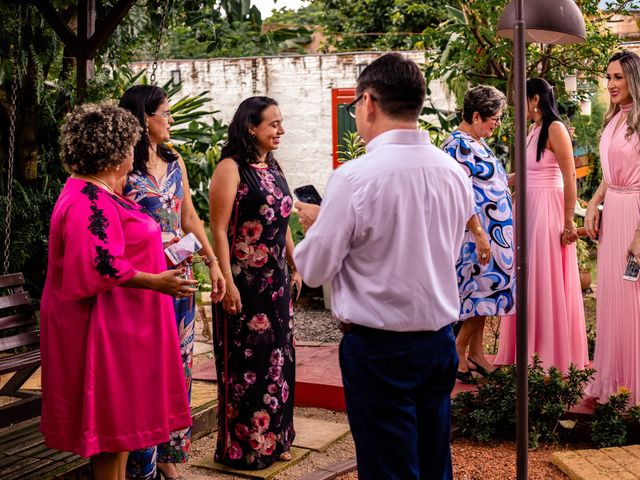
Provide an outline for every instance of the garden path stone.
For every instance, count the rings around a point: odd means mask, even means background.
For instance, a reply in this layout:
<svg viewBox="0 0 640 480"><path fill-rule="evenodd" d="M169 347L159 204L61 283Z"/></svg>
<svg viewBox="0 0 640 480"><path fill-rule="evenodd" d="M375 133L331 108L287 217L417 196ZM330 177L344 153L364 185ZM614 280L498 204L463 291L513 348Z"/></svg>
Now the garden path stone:
<svg viewBox="0 0 640 480"><path fill-rule="evenodd" d="M552 455L552 463L555 465L573 480L640 480L640 444L622 447L611 447L599 449L589 449L564 452L557 452Z"/></svg>

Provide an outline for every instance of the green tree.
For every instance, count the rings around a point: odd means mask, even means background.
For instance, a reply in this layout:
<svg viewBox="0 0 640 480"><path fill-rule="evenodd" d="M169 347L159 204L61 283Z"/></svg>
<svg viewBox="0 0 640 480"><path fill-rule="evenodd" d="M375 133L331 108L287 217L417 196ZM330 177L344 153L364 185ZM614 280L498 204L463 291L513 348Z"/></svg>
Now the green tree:
<svg viewBox="0 0 640 480"><path fill-rule="evenodd" d="M497 24L508 0L450 0L445 7L447 18L444 22L425 28L424 45L427 50L427 80L440 79L445 81L451 90L460 99L468 84L491 84L508 93L512 93L512 42L497 36ZM569 45L551 45L529 44L527 48L527 76L543 76L554 85L562 85L561 79L569 72L576 72L588 82L595 82L596 77L602 75L609 57L619 44L619 39L606 28L606 22L616 13L625 13L634 2L622 0L611 0L611 11L598 10L598 0L578 0L577 4L582 10L585 20L587 37L584 43Z"/></svg>
<svg viewBox="0 0 640 480"><path fill-rule="evenodd" d="M407 50L423 47L423 31L426 27L438 24L446 19L442 6L435 2L421 2L414 0L318 0L323 7L322 26L331 46L339 51L370 50Z"/></svg>

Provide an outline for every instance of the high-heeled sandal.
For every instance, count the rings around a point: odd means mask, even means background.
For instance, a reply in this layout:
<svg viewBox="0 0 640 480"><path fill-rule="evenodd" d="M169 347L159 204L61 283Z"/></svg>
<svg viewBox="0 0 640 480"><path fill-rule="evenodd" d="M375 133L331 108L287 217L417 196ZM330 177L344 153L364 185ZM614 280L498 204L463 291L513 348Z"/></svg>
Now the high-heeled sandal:
<svg viewBox="0 0 640 480"><path fill-rule="evenodd" d="M469 356L468 355L467 360L470 362L477 368L473 369L478 372L481 375L486 378L489 378L492 374L492 373L482 366Z"/></svg>
<svg viewBox="0 0 640 480"><path fill-rule="evenodd" d="M477 382L470 371L462 372L457 370L456 374L456 378L462 382L462 383L469 384L476 384Z"/></svg>

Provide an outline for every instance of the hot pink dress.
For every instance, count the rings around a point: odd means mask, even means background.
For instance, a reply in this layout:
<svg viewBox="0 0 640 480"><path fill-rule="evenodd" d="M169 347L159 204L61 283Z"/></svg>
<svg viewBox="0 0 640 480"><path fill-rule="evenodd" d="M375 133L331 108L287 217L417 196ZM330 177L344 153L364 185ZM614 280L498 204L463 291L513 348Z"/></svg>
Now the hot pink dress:
<svg viewBox="0 0 640 480"><path fill-rule="evenodd" d="M594 382L587 388L587 393L598 398L603 403L620 387L625 386L631 391L630 406L640 402L640 283L622 279L627 261L627 250L631 243L640 220L640 142L635 132L629 139L625 138L627 127L626 121L615 130L621 111L607 124L600 141L600 151L603 177L608 185L604 202L604 208L599 237L597 272L596 344L593 367L597 370ZM632 104L621 106L626 111L630 110Z"/></svg>
<svg viewBox="0 0 640 480"><path fill-rule="evenodd" d="M527 140L527 236L529 253L528 296L528 352L529 358L536 352L545 368L553 366L566 373L571 362L580 368L588 364L588 352L582 296L575 244L563 247L560 240L564 225L564 208L563 179L555 154L546 148L538 161L536 161L537 146L541 127L535 127L529 134ZM500 328L499 349L495 361L498 365L515 363L516 333L516 315L502 317Z"/></svg>
<svg viewBox="0 0 640 480"><path fill-rule="evenodd" d="M159 225L135 204L83 180L70 178L58 198L51 219L47 276L41 304L41 337L43 402L40 428L47 446L88 457L101 452L129 451L167 441L171 431L191 425L171 298L158 292L120 286L138 272L158 273L166 269Z"/></svg>

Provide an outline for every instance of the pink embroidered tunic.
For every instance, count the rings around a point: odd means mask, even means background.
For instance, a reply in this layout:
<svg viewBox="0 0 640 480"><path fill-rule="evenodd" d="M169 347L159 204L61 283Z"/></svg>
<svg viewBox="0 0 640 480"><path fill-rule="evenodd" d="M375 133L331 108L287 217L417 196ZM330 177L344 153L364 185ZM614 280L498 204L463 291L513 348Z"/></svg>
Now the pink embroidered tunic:
<svg viewBox="0 0 640 480"><path fill-rule="evenodd" d="M631 394L629 406L640 402L640 283L622 279L627 261L627 250L633 239L640 220L640 142L636 133L626 138L627 125L626 121L617 127L622 112L631 110L632 104L622 105L622 111L615 115L603 131L600 143L600 151L603 177L608 185L604 202L604 209L599 233L596 326L596 343L593 366L597 370L594 381L587 389L587 393L598 398L603 403L620 387L628 388Z"/></svg>
<svg viewBox="0 0 640 480"><path fill-rule="evenodd" d="M171 298L156 291L123 287L137 272L158 273L166 269L158 223L133 203L83 180L70 178L58 198L51 219L47 276L41 306L41 337L43 402L40 428L47 446L88 457L101 452L128 451L167 441L171 431L191 425Z"/></svg>

